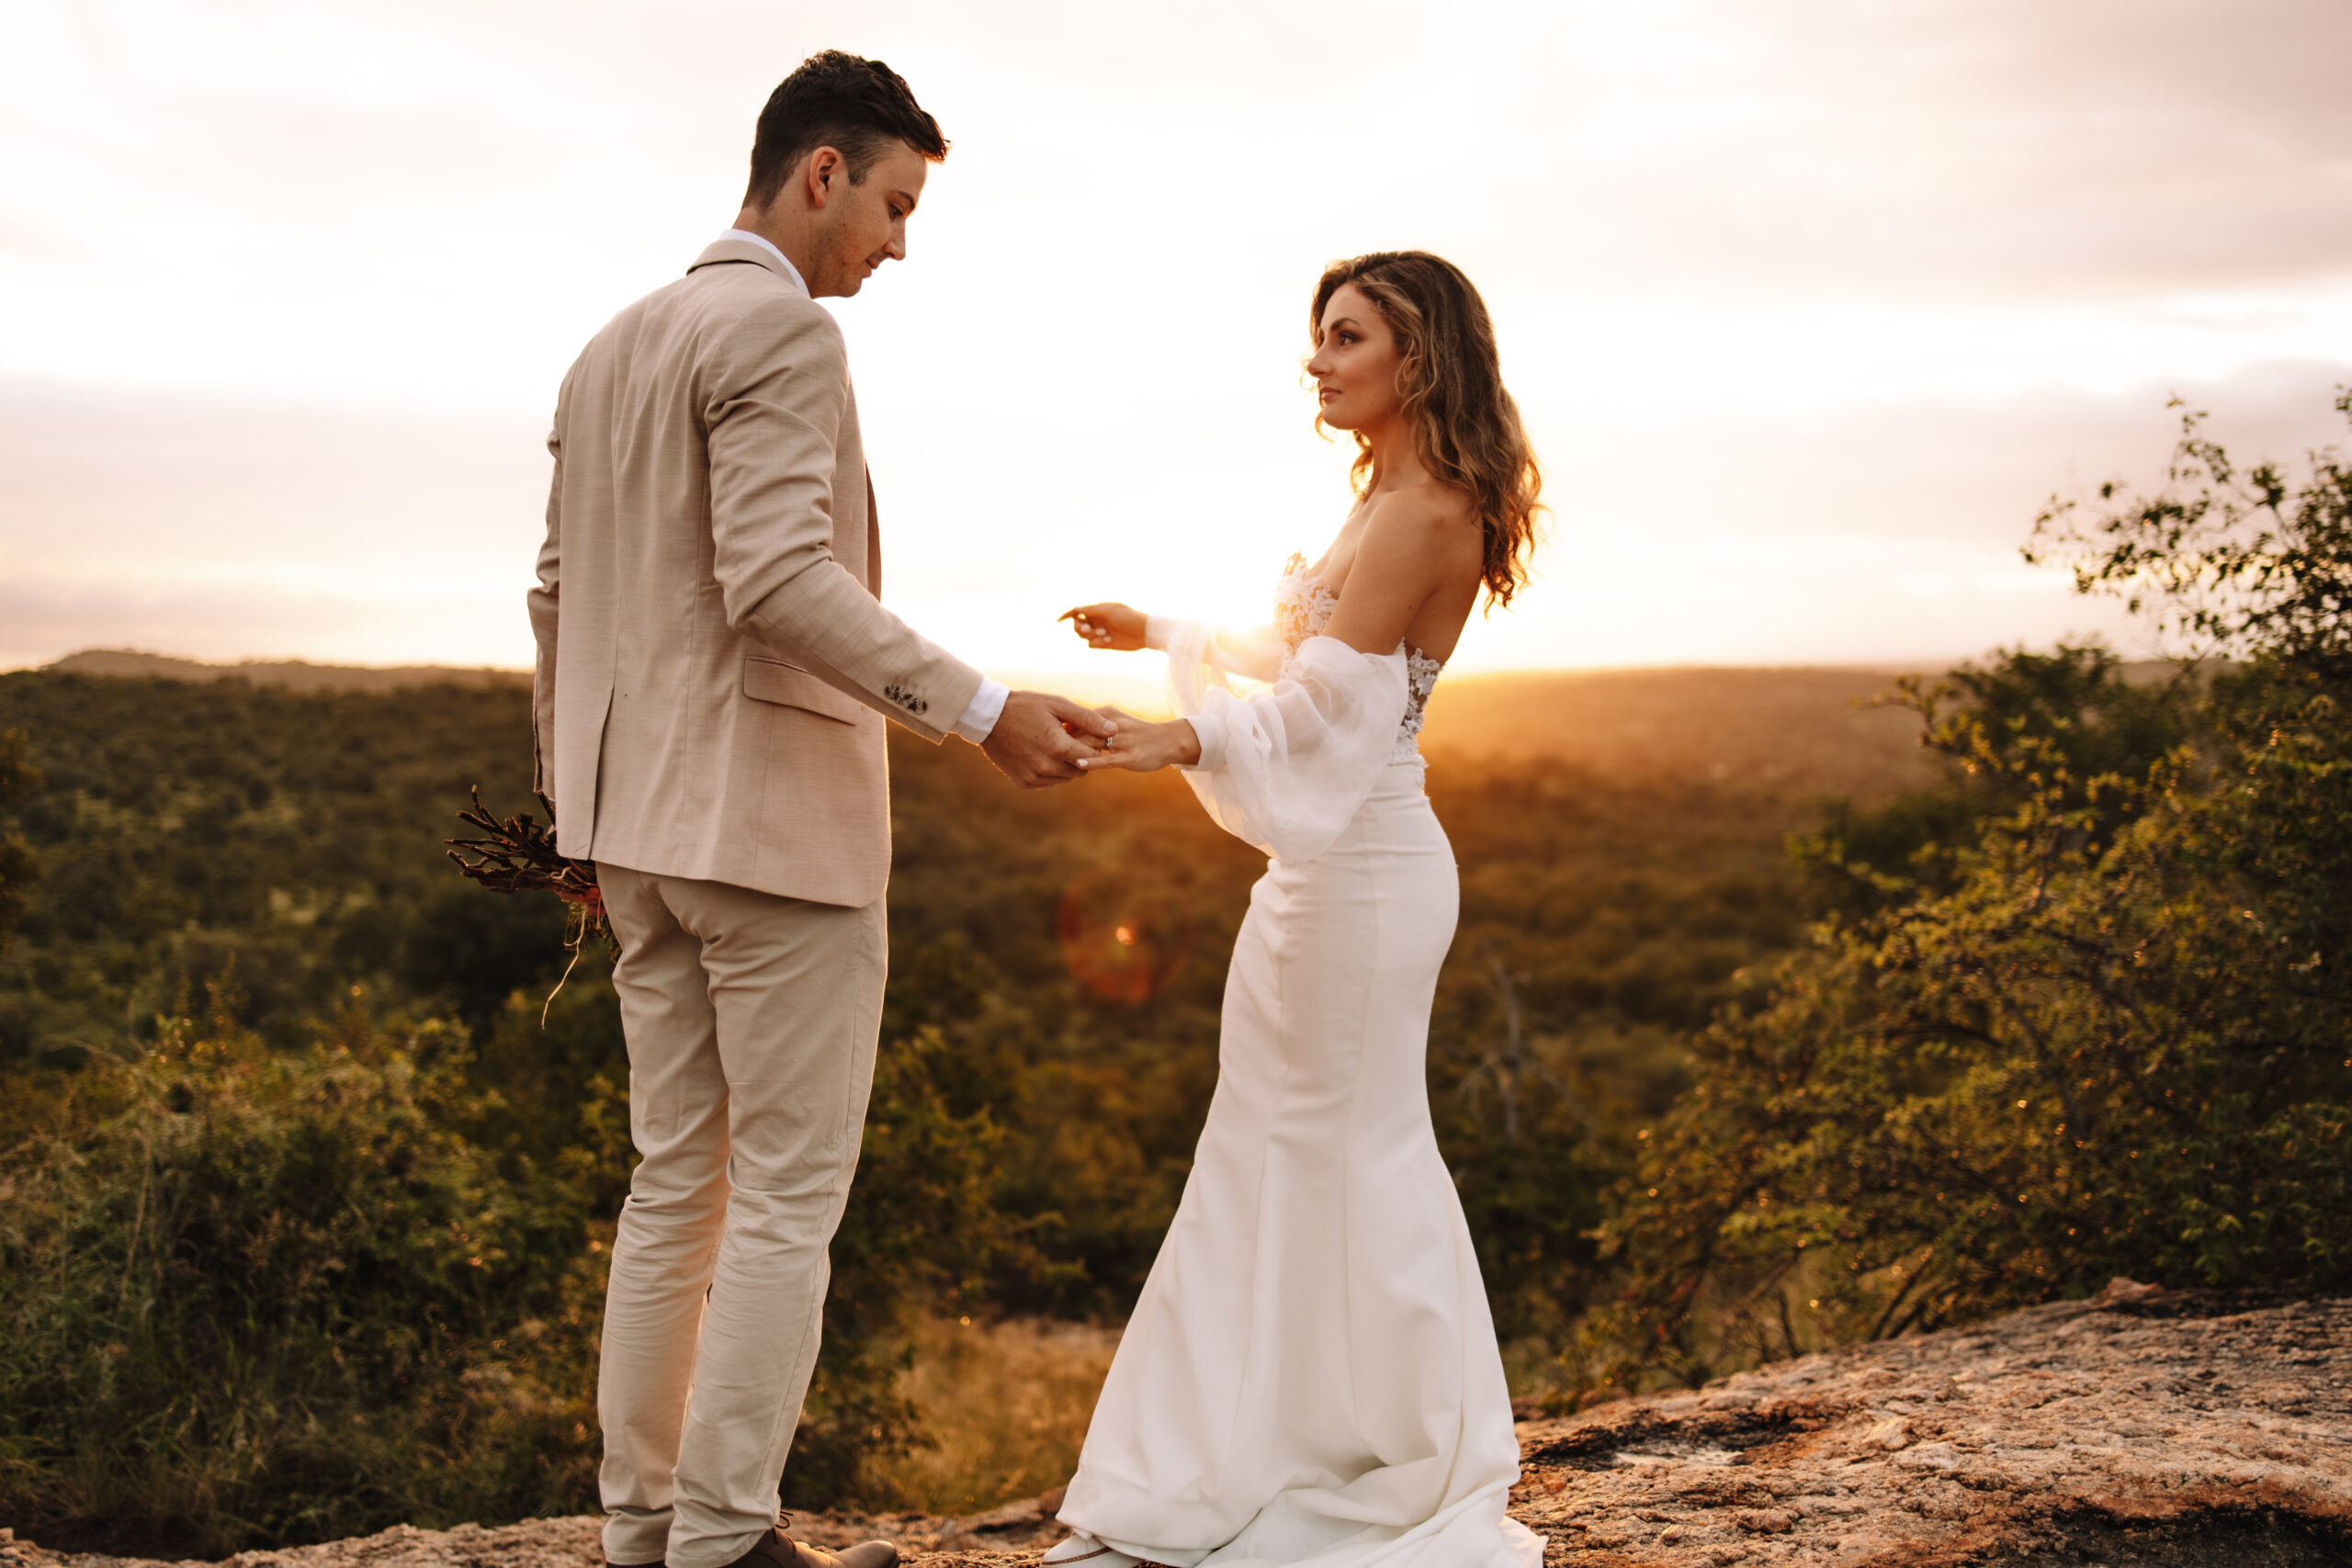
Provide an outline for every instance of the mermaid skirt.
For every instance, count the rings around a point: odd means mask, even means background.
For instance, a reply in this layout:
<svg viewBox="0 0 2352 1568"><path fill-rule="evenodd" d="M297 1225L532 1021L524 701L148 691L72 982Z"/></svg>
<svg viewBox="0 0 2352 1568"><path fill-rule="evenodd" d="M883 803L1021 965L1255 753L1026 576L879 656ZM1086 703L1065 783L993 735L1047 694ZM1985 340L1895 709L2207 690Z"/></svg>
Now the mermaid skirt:
<svg viewBox="0 0 2352 1568"><path fill-rule="evenodd" d="M1541 1541L1504 1514L1520 1463L1504 1376L1475 1253L1429 1117L1424 1057L1436 978L1455 928L1459 886L1451 848L1427 801L1419 761L1396 764L1334 847L1304 864L1270 863L1237 940L1224 1001L1218 1086L1176 1216L1122 1339L1059 1518L1132 1555L1182 1568L1541 1568Z"/></svg>

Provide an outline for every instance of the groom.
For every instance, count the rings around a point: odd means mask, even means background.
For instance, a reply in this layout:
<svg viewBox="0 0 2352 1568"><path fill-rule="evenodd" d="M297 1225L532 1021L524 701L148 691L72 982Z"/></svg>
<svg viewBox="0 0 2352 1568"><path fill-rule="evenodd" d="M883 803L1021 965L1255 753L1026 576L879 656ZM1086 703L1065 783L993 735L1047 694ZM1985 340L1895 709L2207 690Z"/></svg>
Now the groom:
<svg viewBox="0 0 2352 1568"><path fill-rule="evenodd" d="M884 717L936 742L959 734L1018 783L1039 787L1071 778L1109 725L1066 698L1007 690L919 635L878 604L881 539L841 332L817 299L854 295L884 260L905 257L905 225L947 142L902 80L880 62L827 51L786 77L760 115L743 210L683 277L626 309L592 341L563 380L549 444L556 469L530 611L538 647L533 710L541 787L555 801L563 853L594 860L621 956L615 973L628 1052L636 1168L612 1252L599 1382L606 1562L685 1568L891 1568L896 1549L877 1540L833 1555L787 1539L776 1525L780 1478L817 1353L830 1240L844 1209L873 1071L887 956L883 896L890 861Z"/></svg>

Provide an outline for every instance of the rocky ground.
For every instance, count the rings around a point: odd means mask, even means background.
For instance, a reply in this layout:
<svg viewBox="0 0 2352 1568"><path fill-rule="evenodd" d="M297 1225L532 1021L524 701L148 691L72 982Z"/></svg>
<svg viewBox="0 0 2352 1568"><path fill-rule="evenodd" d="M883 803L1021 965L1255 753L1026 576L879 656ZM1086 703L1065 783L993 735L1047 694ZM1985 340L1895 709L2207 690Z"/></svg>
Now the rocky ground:
<svg viewBox="0 0 2352 1568"><path fill-rule="evenodd" d="M1687 1394L1621 1402L1569 1417L1521 1425L1525 1468L1512 1511L1547 1539L1546 1568L2303 1568L2352 1563L2352 1300L2265 1306L2199 1292L2167 1292L2119 1281L2097 1300L2034 1308L1978 1327L1812 1356L1730 1378ZM233 1568L583 1568L599 1561L595 1520L572 1518L435 1532L400 1528L361 1540L232 1558ZM820 1545L890 1535L918 1568L1017 1568L1058 1537L1053 1495L960 1519L808 1515L795 1531ZM59 1553L0 1538L0 1568L163 1568L159 1564Z"/></svg>
<svg viewBox="0 0 2352 1568"><path fill-rule="evenodd" d="M2189 1568L2352 1563L2352 1300L2251 1309L2200 1292L2169 1293L2119 1281L2094 1302L2048 1304L1978 1327L1812 1356L1724 1380L1690 1394L1621 1404L1521 1428L1526 1466L1513 1512L1548 1538L1547 1568L1693 1568L1733 1563L1930 1568L1986 1564Z"/></svg>

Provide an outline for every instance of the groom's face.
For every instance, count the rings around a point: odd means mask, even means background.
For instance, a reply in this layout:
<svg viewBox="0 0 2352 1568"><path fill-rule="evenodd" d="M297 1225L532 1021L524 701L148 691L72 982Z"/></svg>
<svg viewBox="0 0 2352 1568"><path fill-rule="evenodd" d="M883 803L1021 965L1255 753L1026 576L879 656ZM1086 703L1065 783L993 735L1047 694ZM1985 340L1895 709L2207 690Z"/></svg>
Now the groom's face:
<svg viewBox="0 0 2352 1568"><path fill-rule="evenodd" d="M835 165L813 195L821 195L810 291L816 297L853 297L885 260L906 258L906 225L920 198L930 165L924 158L905 143L894 143L870 164L862 182L851 183L845 165Z"/></svg>

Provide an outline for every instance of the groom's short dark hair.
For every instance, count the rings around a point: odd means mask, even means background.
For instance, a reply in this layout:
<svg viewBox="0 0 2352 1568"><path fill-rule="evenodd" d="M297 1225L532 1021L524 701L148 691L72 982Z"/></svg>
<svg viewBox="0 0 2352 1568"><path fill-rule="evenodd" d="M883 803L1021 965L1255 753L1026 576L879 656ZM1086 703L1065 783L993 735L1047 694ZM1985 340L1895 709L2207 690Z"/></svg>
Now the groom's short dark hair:
<svg viewBox="0 0 2352 1568"><path fill-rule="evenodd" d="M771 203L798 163L821 146L832 146L843 155L852 184L861 184L876 160L892 141L902 142L933 163L944 160L949 146L933 117L921 107L905 81L882 62L829 49L808 58L776 87L759 116L745 204L758 209Z"/></svg>

